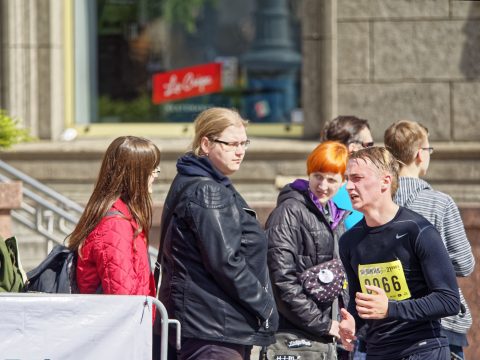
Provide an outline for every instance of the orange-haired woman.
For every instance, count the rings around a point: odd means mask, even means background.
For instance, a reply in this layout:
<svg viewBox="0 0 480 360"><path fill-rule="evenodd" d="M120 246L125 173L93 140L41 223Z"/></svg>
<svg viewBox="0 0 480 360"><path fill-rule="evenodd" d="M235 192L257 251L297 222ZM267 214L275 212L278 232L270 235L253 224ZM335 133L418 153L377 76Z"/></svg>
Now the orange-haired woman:
<svg viewBox="0 0 480 360"><path fill-rule="evenodd" d="M328 141L319 145L312 151L307 160L307 168L308 180L298 179L284 187L279 194L276 207L268 218L266 225L266 232L269 244L268 249L268 265L275 297L280 317L279 332L287 334L286 338L296 346L289 346L289 350L299 352L303 359L320 358L320 353L326 354L325 359L337 359L335 344L335 339L339 337L338 320L332 316L333 302L318 303L305 292L298 277L307 269L337 257L334 253L339 247L334 245L345 231L344 220L348 215L348 211L338 208L331 199L343 184L348 155L347 147L339 142ZM301 347L309 350L309 356ZM277 343L282 342L277 337ZM317 346L311 347L315 342Z"/></svg>
<svg viewBox="0 0 480 360"><path fill-rule="evenodd" d="M69 239L69 248L78 252L76 279L80 293L95 293L131 295L146 295L155 296L155 286L149 263L149 257L147 251L149 231L152 219L152 202L151 198L152 184L159 172L160 150L149 140L133 136L122 136L112 142L105 153L95 188L77 225Z"/></svg>

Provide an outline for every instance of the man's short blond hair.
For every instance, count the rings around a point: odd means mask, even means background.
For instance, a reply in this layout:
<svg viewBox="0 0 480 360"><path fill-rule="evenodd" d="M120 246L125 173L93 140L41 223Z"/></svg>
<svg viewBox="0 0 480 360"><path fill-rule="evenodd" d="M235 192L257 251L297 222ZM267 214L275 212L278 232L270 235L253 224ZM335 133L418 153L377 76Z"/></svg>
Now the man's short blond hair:
<svg viewBox="0 0 480 360"><path fill-rule="evenodd" d="M399 172L400 168L399 163L395 157L384 147L375 146L362 149L355 151L350 154L349 160L362 160L366 162L368 160L382 173L386 173L390 174L392 178L391 187L391 194L392 198L393 198L398 188L398 184Z"/></svg>
<svg viewBox="0 0 480 360"><path fill-rule="evenodd" d="M414 121L406 120L401 120L392 124L385 130L384 137L384 143L386 148L392 153L395 158L405 165L409 165L414 162L419 148L421 148L422 144L428 137L428 129L421 124Z"/></svg>

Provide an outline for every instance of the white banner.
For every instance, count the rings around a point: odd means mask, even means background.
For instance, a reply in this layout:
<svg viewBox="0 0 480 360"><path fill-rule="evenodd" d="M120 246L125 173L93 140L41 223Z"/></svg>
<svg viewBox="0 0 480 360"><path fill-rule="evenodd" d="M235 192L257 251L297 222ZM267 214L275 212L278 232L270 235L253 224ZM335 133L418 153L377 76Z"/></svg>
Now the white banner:
<svg viewBox="0 0 480 360"><path fill-rule="evenodd" d="M152 303L144 296L56 295L30 294L1 294L0 299L0 360L84 360L89 359L136 360L151 359L152 327Z"/></svg>

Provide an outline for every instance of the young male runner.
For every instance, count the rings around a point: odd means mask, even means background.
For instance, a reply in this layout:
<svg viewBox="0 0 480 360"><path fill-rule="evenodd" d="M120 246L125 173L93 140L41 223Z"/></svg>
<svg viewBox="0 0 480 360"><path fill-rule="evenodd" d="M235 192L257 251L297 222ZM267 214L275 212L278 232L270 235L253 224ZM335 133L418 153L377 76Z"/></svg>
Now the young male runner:
<svg viewBox="0 0 480 360"><path fill-rule="evenodd" d="M367 359L412 360L449 359L448 341L440 332L440 318L458 313L460 309L459 293L453 268L439 233L426 219L414 212L395 204L392 199L397 187L399 166L394 157L384 147L370 147L351 153L346 172L346 188L350 196L353 208L364 213L364 219L340 238L340 256L347 274L350 294L349 310L341 309L340 335L347 350L352 350L355 337L355 328L366 322L368 327L365 339L367 347Z"/></svg>
<svg viewBox="0 0 480 360"><path fill-rule="evenodd" d="M434 225L439 232L449 255L457 277L466 277L474 271L475 259L465 231L458 207L449 195L434 189L429 183L421 178L426 175L429 168L431 155L433 151L428 138L428 129L418 122L406 120L400 120L389 126L384 133L384 144L396 159L400 161L399 185L393 201L401 206L407 207L423 216ZM459 290L463 313L441 319L442 332L448 339L451 352L464 360L463 347L468 346L467 333L472 324L472 318L469 308L460 288Z"/></svg>

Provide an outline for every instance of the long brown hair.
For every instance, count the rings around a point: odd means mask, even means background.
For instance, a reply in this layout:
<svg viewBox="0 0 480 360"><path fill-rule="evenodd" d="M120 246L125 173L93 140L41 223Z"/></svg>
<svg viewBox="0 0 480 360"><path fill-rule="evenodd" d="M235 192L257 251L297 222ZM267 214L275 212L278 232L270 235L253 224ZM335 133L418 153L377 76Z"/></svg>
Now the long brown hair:
<svg viewBox="0 0 480 360"><path fill-rule="evenodd" d="M148 184L149 178L160 163L160 151L150 140L134 136L121 136L112 142L104 155L100 171L92 194L78 223L73 232L69 236L68 243L69 249L76 250L80 248L88 235L92 232L111 207L119 197L127 205L133 218L139 226L137 234L144 231L147 240L152 220L152 200L148 190Z"/></svg>

